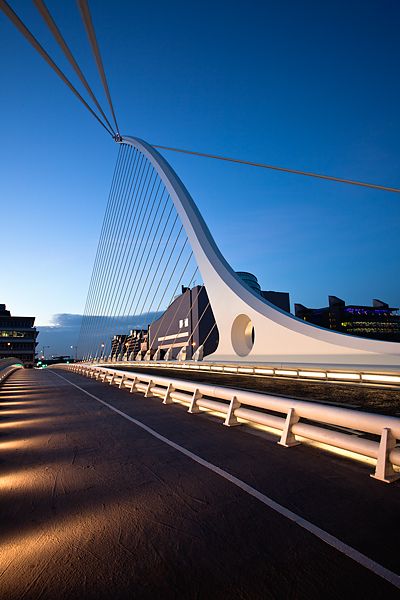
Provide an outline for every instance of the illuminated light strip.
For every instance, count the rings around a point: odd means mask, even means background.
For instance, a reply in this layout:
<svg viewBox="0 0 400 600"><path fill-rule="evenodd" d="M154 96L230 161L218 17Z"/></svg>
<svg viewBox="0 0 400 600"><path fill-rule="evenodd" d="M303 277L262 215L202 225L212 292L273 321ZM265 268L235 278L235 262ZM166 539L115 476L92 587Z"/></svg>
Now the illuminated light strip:
<svg viewBox="0 0 400 600"><path fill-rule="evenodd" d="M200 366L199 368L203 370L210 370L210 366L200 365Z"/></svg>
<svg viewBox="0 0 400 600"><path fill-rule="evenodd" d="M256 374L271 375L275 374L273 369L257 369L257 368L254 370Z"/></svg>
<svg viewBox="0 0 400 600"><path fill-rule="evenodd" d="M174 334L166 336L158 337L158 341L164 341L172 339L180 338L189 336L189 333L187 332L181 332L183 333Z"/></svg>
<svg viewBox="0 0 400 600"><path fill-rule="evenodd" d="M240 367L236 370L240 373L253 373L253 368L242 368Z"/></svg>
<svg viewBox="0 0 400 600"><path fill-rule="evenodd" d="M333 379L339 379L356 380L360 381L360 376L359 374L351 373L327 373L327 377Z"/></svg>
<svg viewBox="0 0 400 600"><path fill-rule="evenodd" d="M275 369L275 375L293 376L297 377L298 373L297 371L293 370L287 370L279 369Z"/></svg>
<svg viewBox="0 0 400 600"><path fill-rule="evenodd" d="M361 376L362 380L371 381L375 381L385 383L400 383L400 376L381 375L369 374L362 374Z"/></svg>
<svg viewBox="0 0 400 600"><path fill-rule="evenodd" d="M237 367L224 367L224 371L227 372L232 372L236 373L237 371Z"/></svg>
<svg viewBox="0 0 400 600"><path fill-rule="evenodd" d="M220 418L226 419L226 413L220 412L206 407L198 406L198 407L200 411L210 415L219 417Z"/></svg>
<svg viewBox="0 0 400 600"><path fill-rule="evenodd" d="M212 365L211 370L216 371L223 371L224 369L224 367L220 366L222 367L218 366L213 366Z"/></svg>
<svg viewBox="0 0 400 600"><path fill-rule="evenodd" d="M329 452L367 464L372 466L376 466L376 459L350 450L346 450L332 445L307 438L299 435L295 435L295 439L302 442L303 444L318 448ZM258 423L246 420L239 417L238 421L252 428L256 429L281 437L282 435L282 430ZM350 432L351 430L344 428L339 428ZM394 464L393 468L398 469Z"/></svg>
<svg viewBox="0 0 400 600"><path fill-rule="evenodd" d="M349 450L342 449L336 446L313 440L296 435L295 438L305 444L320 449L327 451L331 453L358 461L372 466L376 466L377 460L371 457Z"/></svg>
<svg viewBox="0 0 400 600"><path fill-rule="evenodd" d="M311 371L300 371L298 372L299 376L303 377L322 378L326 378L326 373L318 371L313 372Z"/></svg>
<svg viewBox="0 0 400 600"><path fill-rule="evenodd" d="M272 510L294 523L326 544L378 576L400 589L400 576L342 541L279 503L233 475L167 438L142 422L132 417L65 378L54 371L49 371L95 400L134 424L154 437L212 472L228 481L249 495L258 500Z"/></svg>

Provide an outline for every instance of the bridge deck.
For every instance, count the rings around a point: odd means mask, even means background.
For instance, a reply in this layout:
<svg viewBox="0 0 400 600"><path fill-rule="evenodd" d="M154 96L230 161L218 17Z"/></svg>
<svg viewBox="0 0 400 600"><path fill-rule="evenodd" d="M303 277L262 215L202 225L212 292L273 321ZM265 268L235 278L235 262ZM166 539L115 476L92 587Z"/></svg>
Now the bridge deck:
<svg viewBox="0 0 400 600"><path fill-rule="evenodd" d="M21 370L12 375L0 390L0 463L1 467L0 524L0 596L9 600L23 598L242 598L339 598L355 594L363 598L396 597L399 591L382 576L382 567L399 574L400 559L395 532L400 497L400 484L386 486L367 477L368 467L301 446L285 451L264 434L251 435L241 428L225 428L210 415L190 416L181 405L164 406L158 401L107 386L62 370ZM229 473L278 504L268 506L225 477ZM309 523L306 529L280 513L284 506ZM320 528L340 541L336 549L319 538ZM224 470L218 473L197 462L197 456ZM359 565L356 550L372 560L365 566ZM171 446L171 442L190 452L191 457Z"/></svg>

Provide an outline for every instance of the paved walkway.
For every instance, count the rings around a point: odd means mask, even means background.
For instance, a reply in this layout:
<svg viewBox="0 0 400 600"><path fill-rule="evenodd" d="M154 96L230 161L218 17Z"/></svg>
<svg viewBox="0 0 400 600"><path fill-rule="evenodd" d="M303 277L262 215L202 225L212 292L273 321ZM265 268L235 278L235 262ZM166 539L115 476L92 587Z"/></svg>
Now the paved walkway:
<svg viewBox="0 0 400 600"><path fill-rule="evenodd" d="M179 598L189 599L352 598L397 598L399 590L386 580L400 573L400 558L396 531L400 502L400 484L386 485L369 478L370 467L302 446L285 450L263 434L252 435L243 428L224 428L213 416L190 416L182 405L165 406L158 400L101 384L63 370L19 370L0 389L0 600L28 599ZM369 559L362 567L359 553Z"/></svg>

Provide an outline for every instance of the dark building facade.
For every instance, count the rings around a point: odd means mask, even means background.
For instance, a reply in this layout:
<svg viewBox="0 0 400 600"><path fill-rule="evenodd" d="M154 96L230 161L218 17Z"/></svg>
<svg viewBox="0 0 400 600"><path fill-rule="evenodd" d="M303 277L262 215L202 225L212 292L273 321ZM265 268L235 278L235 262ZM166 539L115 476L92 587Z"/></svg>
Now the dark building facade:
<svg viewBox="0 0 400 600"><path fill-rule="evenodd" d="M148 330L135 329L130 331L129 335L118 334L113 337L111 345L111 359L117 359L134 360L140 352L143 358L148 350L148 345L147 341L148 337Z"/></svg>
<svg viewBox="0 0 400 600"><path fill-rule="evenodd" d="M36 340L38 332L34 326L35 317L15 316L11 316L10 311L6 309L5 304L0 304L0 358L17 357L27 366L32 367L34 363L35 355L35 351L37 344Z"/></svg>
<svg viewBox="0 0 400 600"><path fill-rule="evenodd" d="M256 293L258 294L275 306L287 312L290 312L290 298L289 293L285 292L267 291L262 291L256 276L254 274L247 272L237 272L236 274Z"/></svg>
<svg viewBox="0 0 400 600"><path fill-rule="evenodd" d="M149 326L148 331L142 330L131 330L129 335L118 334L113 337L111 345L111 360L155 359L160 360L164 359L171 360L179 358L186 360L203 357L213 353L217 349L219 336L213 312L209 302L208 294L204 285L199 285L192 288L182 287L182 293L175 298L160 318L156 320ZM284 311L290 312L290 300L288 292L262 291L257 279L252 273L244 272L237 272L238 276L256 293Z"/></svg>
<svg viewBox="0 0 400 600"><path fill-rule="evenodd" d="M197 286L191 289L182 287L182 294L175 299L162 316L156 321L152 323L149 329L149 341L152 356L158 351L158 358L164 358L173 359L177 358L180 351L186 352L184 358L189 360L193 358L198 348L202 346L202 354L206 356L214 352L218 345L218 331L205 286ZM276 306L288 312L290 311L290 301L289 294L284 292L262 291L257 279L253 274L246 272L238 272L239 277L255 292Z"/></svg>
<svg viewBox="0 0 400 600"><path fill-rule="evenodd" d="M152 355L159 351L159 357L164 358L166 353L169 352L168 359L176 359L178 354L182 349L186 354L185 359L191 359L199 346L203 346L204 355L210 354L216 350L218 343L218 332L206 290L204 286L196 286L191 289L182 287L182 294L174 299L163 315L157 320L152 323L149 329L149 345Z"/></svg>
<svg viewBox="0 0 400 600"><path fill-rule="evenodd" d="M295 315L303 320L325 328L352 335L385 341L389 341L400 342L400 320L399 309L391 307L386 303L380 300L374 299L371 306L351 305L346 305L345 301L335 296L328 296L329 306L315 309L306 307L301 304L295 304Z"/></svg>

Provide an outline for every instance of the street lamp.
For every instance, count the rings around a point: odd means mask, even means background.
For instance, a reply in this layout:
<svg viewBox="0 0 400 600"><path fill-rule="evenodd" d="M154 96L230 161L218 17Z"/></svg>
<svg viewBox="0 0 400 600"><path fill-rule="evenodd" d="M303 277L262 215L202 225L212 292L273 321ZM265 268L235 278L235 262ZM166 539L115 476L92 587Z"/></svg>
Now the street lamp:
<svg viewBox="0 0 400 600"><path fill-rule="evenodd" d="M71 345L70 347L72 350L75 349L75 362L77 362L77 352L78 346Z"/></svg>
<svg viewBox="0 0 400 600"><path fill-rule="evenodd" d="M48 344L47 346L45 345L43 346L42 347L42 358L45 359L45 349L48 348L49 350L50 346Z"/></svg>
<svg viewBox="0 0 400 600"><path fill-rule="evenodd" d="M103 342L101 345L101 360L103 360L104 356L104 351L105 345Z"/></svg>

